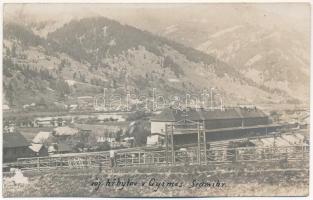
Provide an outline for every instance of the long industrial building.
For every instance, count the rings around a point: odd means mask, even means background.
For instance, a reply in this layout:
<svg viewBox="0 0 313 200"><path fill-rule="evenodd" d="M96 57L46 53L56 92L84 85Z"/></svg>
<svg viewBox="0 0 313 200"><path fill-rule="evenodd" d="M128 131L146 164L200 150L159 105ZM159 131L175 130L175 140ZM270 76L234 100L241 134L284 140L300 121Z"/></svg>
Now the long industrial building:
<svg viewBox="0 0 313 200"><path fill-rule="evenodd" d="M170 108L165 109L160 113L151 118L151 134L166 135L166 125L173 125L174 137L174 144L180 144L197 143L197 130L188 128L188 123L201 123L204 127L207 142L212 141L235 138L262 135L275 131L280 126L272 124L268 116L262 111L254 107L255 108L236 107L238 108L227 108L215 110L193 109L189 108L183 111ZM175 128L178 123L181 124L186 124L185 128Z"/></svg>

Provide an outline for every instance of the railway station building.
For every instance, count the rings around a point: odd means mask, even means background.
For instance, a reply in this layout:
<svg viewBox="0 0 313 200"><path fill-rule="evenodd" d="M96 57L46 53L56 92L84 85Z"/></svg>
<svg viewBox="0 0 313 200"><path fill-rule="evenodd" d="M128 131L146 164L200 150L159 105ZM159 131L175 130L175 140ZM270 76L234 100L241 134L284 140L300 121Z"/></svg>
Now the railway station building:
<svg viewBox="0 0 313 200"><path fill-rule="evenodd" d="M207 142L212 141L236 138L241 137L246 137L266 134L274 131L280 126L272 124L268 116L262 110L255 108L235 107L237 108L230 108L211 110L187 108L185 111L169 108L165 109L161 112L151 118L151 135L157 134L166 135L166 125L172 125L178 122L185 122L187 127L190 121L203 124L206 134ZM197 139L197 131L185 129L174 130L174 142L177 144L196 143Z"/></svg>

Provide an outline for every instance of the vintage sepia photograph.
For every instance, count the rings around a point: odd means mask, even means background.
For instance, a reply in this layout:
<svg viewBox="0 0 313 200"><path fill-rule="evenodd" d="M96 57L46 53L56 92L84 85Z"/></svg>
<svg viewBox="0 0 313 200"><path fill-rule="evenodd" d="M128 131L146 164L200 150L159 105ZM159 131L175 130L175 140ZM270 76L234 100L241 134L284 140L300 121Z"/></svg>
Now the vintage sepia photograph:
<svg viewBox="0 0 313 200"><path fill-rule="evenodd" d="M310 57L311 3L5 3L3 7L2 82L2 142L2 197L9 197L230 197L307 197L309 193Z"/></svg>

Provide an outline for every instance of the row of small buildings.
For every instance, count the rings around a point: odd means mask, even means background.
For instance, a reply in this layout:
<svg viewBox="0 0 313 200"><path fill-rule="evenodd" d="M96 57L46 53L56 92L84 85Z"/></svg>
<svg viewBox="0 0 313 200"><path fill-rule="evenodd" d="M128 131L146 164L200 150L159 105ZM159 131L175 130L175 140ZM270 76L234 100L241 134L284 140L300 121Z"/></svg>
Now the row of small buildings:
<svg viewBox="0 0 313 200"><path fill-rule="evenodd" d="M3 159L4 163L17 161L17 158L36 157L40 157L47 156L51 154L60 154L78 152L91 151L95 150L104 144L108 144L107 148L117 148L122 145L125 147L131 146L134 137L125 137L121 138L121 136L125 134L123 129L117 129L112 126L106 127L105 130L96 126L78 125L74 127L67 126L54 128L53 131L39 131L31 141L26 139L21 133L12 129L3 133ZM78 145L82 142L83 146ZM120 141L116 140L120 137Z"/></svg>
<svg viewBox="0 0 313 200"><path fill-rule="evenodd" d="M164 144L164 140L165 134L170 132L165 128L169 125L173 127L172 131L174 139L174 143L178 145L185 144L190 144L197 143L198 132L196 128L190 129L187 127L193 123L202 125L205 132L206 141L210 143L216 141L244 137L250 137L267 134L276 131L281 128L281 125L273 124L267 114L260 110L254 107L238 107L234 108L229 108L210 110L189 108L185 110L180 110L169 108L163 110L150 118L151 128L151 133L147 138L147 145L160 145ZM64 143L60 143L44 150L43 140L50 136L52 132L43 132L39 134L33 139L32 143L28 143L20 133L9 133L4 133L4 161L14 160L18 157L29 157L24 154L30 151L32 156L42 156L49 152L62 153L72 152L69 146ZM102 125L77 125L75 129L68 127L58 127L54 129L58 131L57 137L67 137L68 134L73 135L77 134L79 130L91 133L98 136L96 142L101 143L105 142L111 144L116 144L117 133L125 136L125 131L131 128L133 123L130 124L118 122L113 126L107 126L105 131ZM124 142L128 143L135 139L132 137L126 137ZM51 124L51 117L46 120L42 120L41 123ZM177 128L176 124L184 124L183 128ZM63 122L57 119L56 122Z"/></svg>
<svg viewBox="0 0 313 200"><path fill-rule="evenodd" d="M60 138L60 141L65 138L78 133L79 130L68 127L58 127L52 132L40 132L34 137L32 141L28 141L21 133L12 129L3 133L3 162L13 162L17 160L17 158L34 157L38 157L47 156L51 153L68 153L72 151L72 149L69 145L64 142L52 143L53 144L48 146L44 143L52 137Z"/></svg>

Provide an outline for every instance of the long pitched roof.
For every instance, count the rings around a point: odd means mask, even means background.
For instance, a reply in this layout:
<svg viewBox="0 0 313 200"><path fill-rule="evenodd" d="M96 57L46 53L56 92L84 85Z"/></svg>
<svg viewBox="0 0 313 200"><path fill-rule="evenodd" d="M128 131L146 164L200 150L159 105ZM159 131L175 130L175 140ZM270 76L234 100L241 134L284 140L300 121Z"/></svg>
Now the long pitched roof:
<svg viewBox="0 0 313 200"><path fill-rule="evenodd" d="M232 108L221 110L210 110L198 109L200 110L192 109L188 109L185 111L177 110L170 108L168 108L164 110L159 114L151 118L151 121L164 122L176 122L181 120L186 119L194 121L206 120L225 119L235 119L252 118L267 117L267 115L262 111L258 109L238 108Z"/></svg>
<svg viewBox="0 0 313 200"><path fill-rule="evenodd" d="M159 114L151 118L151 121L169 122L173 122L181 120L182 118L183 111L177 109L167 108L166 108Z"/></svg>
<svg viewBox="0 0 313 200"><path fill-rule="evenodd" d="M26 147L28 147L30 145L22 134L18 132L14 132L12 133L4 133L3 136L3 147L6 148Z"/></svg>

